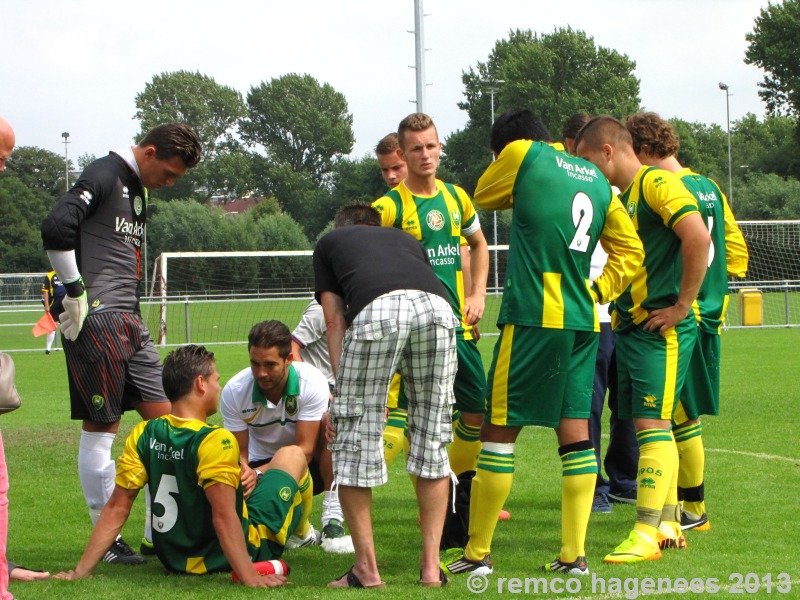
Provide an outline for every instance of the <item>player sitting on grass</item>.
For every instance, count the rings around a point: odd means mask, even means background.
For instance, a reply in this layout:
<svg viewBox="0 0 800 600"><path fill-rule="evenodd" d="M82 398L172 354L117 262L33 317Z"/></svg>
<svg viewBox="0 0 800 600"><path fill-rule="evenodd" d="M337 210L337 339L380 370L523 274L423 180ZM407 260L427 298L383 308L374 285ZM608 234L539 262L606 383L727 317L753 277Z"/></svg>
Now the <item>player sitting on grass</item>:
<svg viewBox="0 0 800 600"><path fill-rule="evenodd" d="M307 517L302 514L298 481L307 474L304 452L297 446L286 446L277 452L245 504L240 479L239 450L236 438L224 428L208 425L206 419L218 411L220 385L213 354L201 346L188 345L170 353L164 361L163 372L164 389L172 403L172 413L137 425L127 438L124 452L118 463L115 489L103 510L82 557L74 570L57 574L60 579L81 579L90 575L126 522L138 492L146 485L151 487L154 545L157 556L169 571L199 574L233 569L241 582L248 587L278 587L286 582L285 577L277 574L260 576L251 562L280 558L287 537L302 526L308 527Z"/></svg>

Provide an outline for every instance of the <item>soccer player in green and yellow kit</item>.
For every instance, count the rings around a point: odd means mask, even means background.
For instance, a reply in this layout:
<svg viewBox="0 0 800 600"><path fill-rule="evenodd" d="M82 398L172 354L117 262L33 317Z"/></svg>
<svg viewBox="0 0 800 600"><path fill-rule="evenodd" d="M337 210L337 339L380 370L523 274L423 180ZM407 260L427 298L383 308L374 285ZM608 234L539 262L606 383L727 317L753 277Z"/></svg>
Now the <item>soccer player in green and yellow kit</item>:
<svg viewBox="0 0 800 600"><path fill-rule="evenodd" d="M486 380L481 357L471 329L483 315L489 264L488 247L472 202L463 189L435 179L442 147L432 118L422 113L415 113L402 120L398 129L399 151L407 166L407 177L384 196L376 200L372 205L381 213L383 225L403 229L418 239L426 250L430 263L447 290L452 307L461 324L457 333L458 367L454 389L457 409L462 412L454 427L454 439L449 452L451 467L456 474L474 469L480 448L479 433L485 406ZM469 295L465 296L460 247L460 236L465 237L470 247L472 284Z"/></svg>
<svg viewBox="0 0 800 600"><path fill-rule="evenodd" d="M115 488L101 514L82 557L74 570L56 576L63 579L79 579L89 576L125 523L138 492L146 485L151 488L155 553L169 571L198 574L232 569L243 584L249 587L277 587L287 582L284 576L275 574L261 576L251 562L280 558L287 537L296 529L308 526L308 516L302 514L299 482L309 477L304 452L297 446L286 446L277 452L245 503L240 479L239 448L235 437L225 429L207 424L206 419L217 411L221 389L213 355L200 346L188 345L170 353L164 361L163 378L165 392L172 402L172 413L137 425L126 440L125 449L118 463Z"/></svg>
<svg viewBox="0 0 800 600"><path fill-rule="evenodd" d="M690 368L673 420L673 433L678 447L680 458L677 482L677 500L684 500L681 518L681 529L710 529L704 501L704 454L700 414L717 415L719 410L720 335L728 302L728 276L744 278L748 264L748 253L745 241L723 192L715 182L682 166L678 160L679 140L671 124L652 112L635 114L624 122L632 137L634 150L642 164L657 166L675 174L697 200L698 207L711 236L707 274L692 308L698 327L698 341Z"/></svg>
<svg viewBox="0 0 800 600"><path fill-rule="evenodd" d="M628 563L661 558L657 539L658 527L662 521L674 523L679 518L675 510L664 512L678 466L678 451L671 430L671 421L697 339L697 329L691 309L706 273L710 237L694 198L676 176L662 169L642 166L634 151L630 134L622 123L611 117L595 117L581 130L576 139L576 154L595 164L622 192L620 196L642 241L645 253L643 268L637 274L629 288L615 301L612 323L617 339L620 417L633 418L640 450L637 486L637 515L633 531L604 561L611 563Z"/></svg>
<svg viewBox="0 0 800 600"><path fill-rule="evenodd" d="M472 486L469 539L463 554L453 556L442 566L452 573L491 574L490 548L498 513L509 494L515 469L514 445L523 425L536 425L555 429L562 466L562 547L557 557L543 569L573 575L588 575L584 544L598 468L588 428L600 327L595 304L615 299L633 278L643 259L642 245L623 206L604 177L594 165L566 153L560 144L549 144L550 135L540 120L527 110L514 110L503 113L492 126L491 147L497 158L480 178L474 198L478 206L488 210L513 209L508 261L498 325L501 329L489 374L487 413L481 431L482 448ZM591 257L598 240L610 256L602 273L592 282L589 277Z"/></svg>

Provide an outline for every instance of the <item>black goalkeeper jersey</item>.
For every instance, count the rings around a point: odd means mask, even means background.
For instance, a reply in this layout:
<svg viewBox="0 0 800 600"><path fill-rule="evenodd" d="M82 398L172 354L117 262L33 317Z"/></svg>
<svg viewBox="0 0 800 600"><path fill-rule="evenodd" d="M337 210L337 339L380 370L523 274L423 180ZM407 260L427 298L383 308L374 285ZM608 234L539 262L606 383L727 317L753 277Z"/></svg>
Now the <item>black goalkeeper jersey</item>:
<svg viewBox="0 0 800 600"><path fill-rule="evenodd" d="M42 223L41 232L45 250L75 250L78 267L86 286L90 314L101 310L119 312L139 312L139 283L141 271L141 254L146 217L146 193L138 176L121 156L112 152L107 156L95 160L84 171L74 186L58 200L51 212Z"/></svg>

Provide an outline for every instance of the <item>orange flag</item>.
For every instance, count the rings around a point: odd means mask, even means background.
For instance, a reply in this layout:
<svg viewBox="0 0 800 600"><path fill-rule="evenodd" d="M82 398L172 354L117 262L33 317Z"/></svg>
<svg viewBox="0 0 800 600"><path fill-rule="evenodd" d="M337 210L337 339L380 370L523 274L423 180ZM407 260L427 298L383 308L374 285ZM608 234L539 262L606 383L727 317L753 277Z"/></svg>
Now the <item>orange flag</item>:
<svg viewBox="0 0 800 600"><path fill-rule="evenodd" d="M48 311L46 312L38 322L33 326L32 332L34 337L38 337L42 335L56 331L57 325Z"/></svg>

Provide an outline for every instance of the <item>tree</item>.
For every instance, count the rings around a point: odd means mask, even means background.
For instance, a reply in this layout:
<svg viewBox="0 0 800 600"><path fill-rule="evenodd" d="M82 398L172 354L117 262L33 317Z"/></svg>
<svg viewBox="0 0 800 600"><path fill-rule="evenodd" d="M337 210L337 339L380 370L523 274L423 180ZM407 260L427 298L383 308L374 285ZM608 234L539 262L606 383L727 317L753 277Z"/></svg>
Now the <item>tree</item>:
<svg viewBox="0 0 800 600"><path fill-rule="evenodd" d="M678 157L682 165L713 179L718 182L727 181L727 134L716 124L708 125L698 122L688 122L682 119L675 118L670 120L680 141Z"/></svg>
<svg viewBox="0 0 800 600"><path fill-rule="evenodd" d="M800 219L800 181L793 178L784 178L774 174L754 173L746 177L743 184L738 185L735 189L735 200L732 209L738 220L793 220Z"/></svg>
<svg viewBox="0 0 800 600"><path fill-rule="evenodd" d="M44 192L32 189L16 176L7 173L0 176L0 238L0 272L34 272L47 270L47 258L41 247L41 239L39 227L46 213L46 204L49 198Z"/></svg>
<svg viewBox="0 0 800 600"><path fill-rule="evenodd" d="M565 122L576 113L609 114L620 117L636 112L639 107L639 81L633 74L635 63L626 56L610 49L596 46L592 37L568 27L556 29L552 34L536 34L529 30L511 31L508 39L499 40L485 63L480 62L462 76L465 100L458 105L469 114L469 120L463 132L458 132L447 140L447 164L457 172L466 188L474 188L479 173L491 158L488 148L492 93L493 87L496 116L510 108L527 108L543 119L554 139L560 139L560 132Z"/></svg>
<svg viewBox="0 0 800 600"><path fill-rule="evenodd" d="M28 188L43 192L53 200L65 192L65 162L63 157L44 149L36 147L18 147L13 153L7 162L7 171L21 180Z"/></svg>
<svg viewBox="0 0 800 600"><path fill-rule="evenodd" d="M768 112L772 115L800 115L800 36L800 0L784 0L781 4L770 4L761 10L759 15L755 20L755 28L745 36L749 44L745 57L745 63L758 66L766 72L763 82L759 84L759 95L766 103Z"/></svg>
<svg viewBox="0 0 800 600"><path fill-rule="evenodd" d="M246 111L241 94L234 89L217 83L214 79L198 72L179 71L161 73L145 86L145 90L137 95L135 102L137 109L134 117L141 121L141 131L137 139L141 139L147 131L160 124L171 122L185 122L193 128L201 141L202 157L200 165L190 171L172 188L164 188L153 193L156 198L165 199L188 198L196 195L205 200L219 193L236 194L246 190L250 181L247 155L239 146L236 136L236 127Z"/></svg>
<svg viewBox="0 0 800 600"><path fill-rule="evenodd" d="M200 139L204 156L213 156L223 143L231 143L234 139L234 128L245 114L245 107L240 93L234 89L217 83L214 79L198 72L178 71L162 73L153 77L152 82L145 84L145 90L137 95L135 101L136 109L135 118L141 120L140 140L147 131L160 124L172 122L186 123L192 127Z"/></svg>
<svg viewBox="0 0 800 600"><path fill-rule="evenodd" d="M287 165L294 172L308 174L315 185L323 185L336 157L351 153L354 141L352 126L353 119L344 96L328 84L321 85L310 75L289 74L252 87L247 96L248 116L241 124L242 137L251 144L262 145L271 161Z"/></svg>

